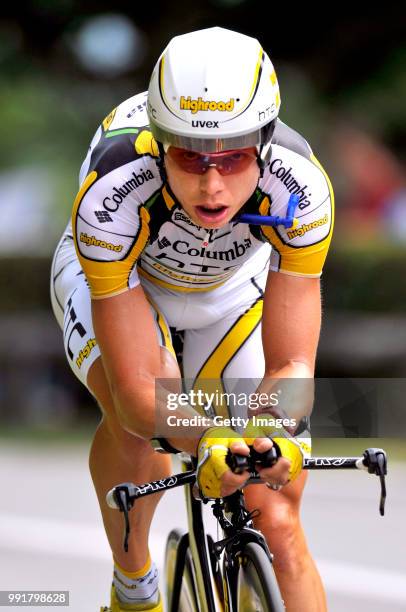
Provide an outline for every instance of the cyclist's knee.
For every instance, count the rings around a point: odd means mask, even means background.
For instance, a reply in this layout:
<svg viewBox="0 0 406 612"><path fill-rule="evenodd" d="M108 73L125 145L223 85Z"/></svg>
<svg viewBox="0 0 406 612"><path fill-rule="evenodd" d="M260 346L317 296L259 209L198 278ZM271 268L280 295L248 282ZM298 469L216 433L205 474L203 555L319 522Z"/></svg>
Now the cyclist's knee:
<svg viewBox="0 0 406 612"><path fill-rule="evenodd" d="M123 428L115 414L103 414L97 429L96 435L104 439L107 444L111 444L115 446L117 450L117 459L121 453L127 458L130 451L132 458L136 453L136 456L142 459L147 456L156 456L150 444L150 441L130 433Z"/></svg>
<svg viewBox="0 0 406 612"><path fill-rule="evenodd" d="M264 487L256 487L262 490L262 496L256 495L255 502L252 506L253 499L250 500L250 509L257 508L260 512L259 516L254 519L254 524L265 536L272 551L275 555L275 568L291 575L300 575L309 559L306 541L300 519L300 500L307 475L302 474L298 480L278 492L272 492Z"/></svg>
<svg viewBox="0 0 406 612"><path fill-rule="evenodd" d="M102 362L101 357L98 357L89 368L87 379L87 386L95 398L104 416L107 417L115 413L114 406L109 386Z"/></svg>
<svg viewBox="0 0 406 612"><path fill-rule="evenodd" d="M293 540L298 527L300 523L299 511L296 505L285 499L272 499L271 504L269 499L264 498L264 503L256 505L259 511L259 516L255 518L255 526L274 539L281 539L288 543Z"/></svg>
<svg viewBox="0 0 406 612"><path fill-rule="evenodd" d="M290 514L299 515L300 504L304 488L307 480L308 474L303 471L294 482L287 485L277 492L272 491L265 486L251 485L245 488L245 498L249 509L260 508L263 514L270 513L280 514L279 508L286 508Z"/></svg>
<svg viewBox="0 0 406 612"><path fill-rule="evenodd" d="M150 441L131 434L124 430L114 417L103 417L95 434L91 447L89 457L89 466L96 489L98 485L104 490L105 486L109 488L118 481L128 481L143 482L164 478L170 475L172 471L171 456L155 452L151 446ZM158 493L153 499L140 500L138 505L141 510L145 507L154 507L162 496Z"/></svg>
<svg viewBox="0 0 406 612"><path fill-rule="evenodd" d="M272 552L275 556L274 563L275 569L291 576L300 576L307 562L307 547L303 531L298 513L294 510L290 511L289 507L284 506L276 509L271 513L265 513L258 519L254 522L256 528L260 530L265 537Z"/></svg>
<svg viewBox="0 0 406 612"><path fill-rule="evenodd" d="M141 470L147 463L155 473L162 465L162 475L169 471L170 461L167 457L154 452L149 441L130 433L122 426L114 404L101 358L97 358L89 370L87 380L88 386L95 397L102 412L102 418L97 430L93 447L99 447L101 444L96 444L96 440L104 439L109 446L114 446L117 459L121 456L125 462L130 457L138 456L137 463ZM172 354L165 348L161 347L161 374L164 379L174 379L174 385L178 385L180 381L180 374L178 364Z"/></svg>

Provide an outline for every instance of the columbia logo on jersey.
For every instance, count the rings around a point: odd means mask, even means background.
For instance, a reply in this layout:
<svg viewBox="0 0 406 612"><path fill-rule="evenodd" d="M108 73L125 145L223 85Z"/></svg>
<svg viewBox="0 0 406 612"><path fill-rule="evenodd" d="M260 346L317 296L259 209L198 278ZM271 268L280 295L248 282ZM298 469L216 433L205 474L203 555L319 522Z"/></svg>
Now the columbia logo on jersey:
<svg viewBox="0 0 406 612"><path fill-rule="evenodd" d="M96 217L100 224L101 223L112 222L113 220L109 213L105 211L101 211L95 210L94 213Z"/></svg>
<svg viewBox="0 0 406 612"><path fill-rule="evenodd" d="M183 255L188 255L191 257L198 257L223 261L232 261L241 257L245 254L246 250L250 249L252 245L250 238L245 238L241 244L234 240L232 247L227 250L220 251L208 249L204 247L198 248L192 247L187 241L181 240L177 240L173 242L172 247L174 251Z"/></svg>
<svg viewBox="0 0 406 612"><path fill-rule="evenodd" d="M158 245L160 249L162 249L171 245L171 243L167 238L165 235L162 239L158 239Z"/></svg>
<svg viewBox="0 0 406 612"><path fill-rule="evenodd" d="M287 169L282 165L283 163L282 159L276 159L270 163L270 172L283 182L283 183L287 188L290 193L299 195L300 197L298 207L302 210L311 204L310 197L312 193L306 193L306 189L308 185L302 187L299 184L291 173L292 167Z"/></svg>
<svg viewBox="0 0 406 612"><path fill-rule="evenodd" d="M144 170L141 168L138 173L132 171L132 177L120 186L118 187L114 186L111 194L103 199L103 207L110 212L114 212L117 211L120 205L129 194L155 177L150 169Z"/></svg>

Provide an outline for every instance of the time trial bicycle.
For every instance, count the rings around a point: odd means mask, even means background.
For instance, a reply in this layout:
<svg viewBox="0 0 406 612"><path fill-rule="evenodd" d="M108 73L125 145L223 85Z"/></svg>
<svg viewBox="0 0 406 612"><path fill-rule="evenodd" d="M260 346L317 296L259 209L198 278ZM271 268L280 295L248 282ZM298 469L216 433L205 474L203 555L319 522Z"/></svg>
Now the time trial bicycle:
<svg viewBox="0 0 406 612"><path fill-rule="evenodd" d="M258 509L249 513L245 506L243 490L239 490L230 496L218 499L208 499L201 496L196 483L196 459L185 453L178 453L182 466L182 472L163 479L139 485L128 483L119 484L106 494L109 507L119 509L123 514L125 523L124 548L127 552L130 529L129 513L138 498L184 485L188 522L188 532L174 529L168 535L165 554L165 573L167 612L284 612L285 608L273 567L273 556L262 533L254 527L254 519L259 513ZM303 469L311 470L360 469L379 476L381 488L379 508L380 514L384 515L386 492L387 457L384 450L377 448L369 448L359 457L314 457L304 459ZM277 460L280 453L275 443L267 453L259 454L251 447L249 457L228 453L227 463L234 472L240 473L247 468L251 475L246 484L263 483L256 470L256 465L270 468ZM209 503L223 535L217 542L206 532L202 509L204 503ZM110 608L102 608L101 612L108 612Z"/></svg>

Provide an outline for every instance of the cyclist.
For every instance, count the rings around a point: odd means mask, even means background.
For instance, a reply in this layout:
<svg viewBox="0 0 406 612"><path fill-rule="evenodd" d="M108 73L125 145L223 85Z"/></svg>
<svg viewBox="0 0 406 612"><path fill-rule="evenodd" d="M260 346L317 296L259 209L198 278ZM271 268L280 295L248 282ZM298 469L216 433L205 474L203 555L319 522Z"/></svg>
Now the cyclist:
<svg viewBox="0 0 406 612"><path fill-rule="evenodd" d="M122 516L105 505L106 492L120 481L144 483L171 473L170 455L154 453L150 443L156 432L155 379L173 379L173 389L178 390L180 373L172 341L173 333L183 334L183 375L193 389L209 379L219 379L226 390L239 379L260 379L259 391L272 391L272 379L312 379L320 326L320 275L331 238L333 219L333 197L330 182L305 139L278 119L280 99L277 77L271 61L256 39L218 27L174 37L162 53L152 74L148 91L123 102L108 115L96 132L80 171L80 189L74 204L72 217L53 258L51 295L54 311L64 333L65 350L72 370L95 397L103 414L90 451L90 467L114 561L111 610L162 610L157 571L148 551L148 531L160 495L151 496L139 502L133 512L129 553L122 550ZM286 431L255 427L252 421L245 433L237 434L229 426L196 426L192 430L162 437L160 442L167 450L180 449L198 457L198 480L202 493L212 498L231 493L244 484L248 474L234 475L224 462L227 450L248 454L248 441L260 452L271 447L273 434L283 453L274 467L260 470L266 486L246 486L247 507L261 509L257 522L275 554L275 569L288 610L325 611L325 597L318 572L308 550L299 517L299 508L306 477L300 466L306 445ZM285 216L291 193L299 196L294 227L246 224L237 219L241 213ZM227 414L221 401L216 410ZM274 415L270 406L261 411Z"/></svg>

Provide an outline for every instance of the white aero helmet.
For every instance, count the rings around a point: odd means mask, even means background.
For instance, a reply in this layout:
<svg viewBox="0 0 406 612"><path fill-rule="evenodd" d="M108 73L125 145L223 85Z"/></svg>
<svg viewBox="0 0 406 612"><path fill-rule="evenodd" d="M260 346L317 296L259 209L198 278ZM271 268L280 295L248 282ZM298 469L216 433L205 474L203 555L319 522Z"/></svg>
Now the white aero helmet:
<svg viewBox="0 0 406 612"><path fill-rule="evenodd" d="M280 105L280 94L275 70L268 56L256 39L239 33L218 27L214 27L178 36L172 39L158 60L151 77L148 93L148 113L152 132L157 142L163 145L166 150L169 145L206 153L257 146L260 157L264 160L272 135L273 129Z"/></svg>

